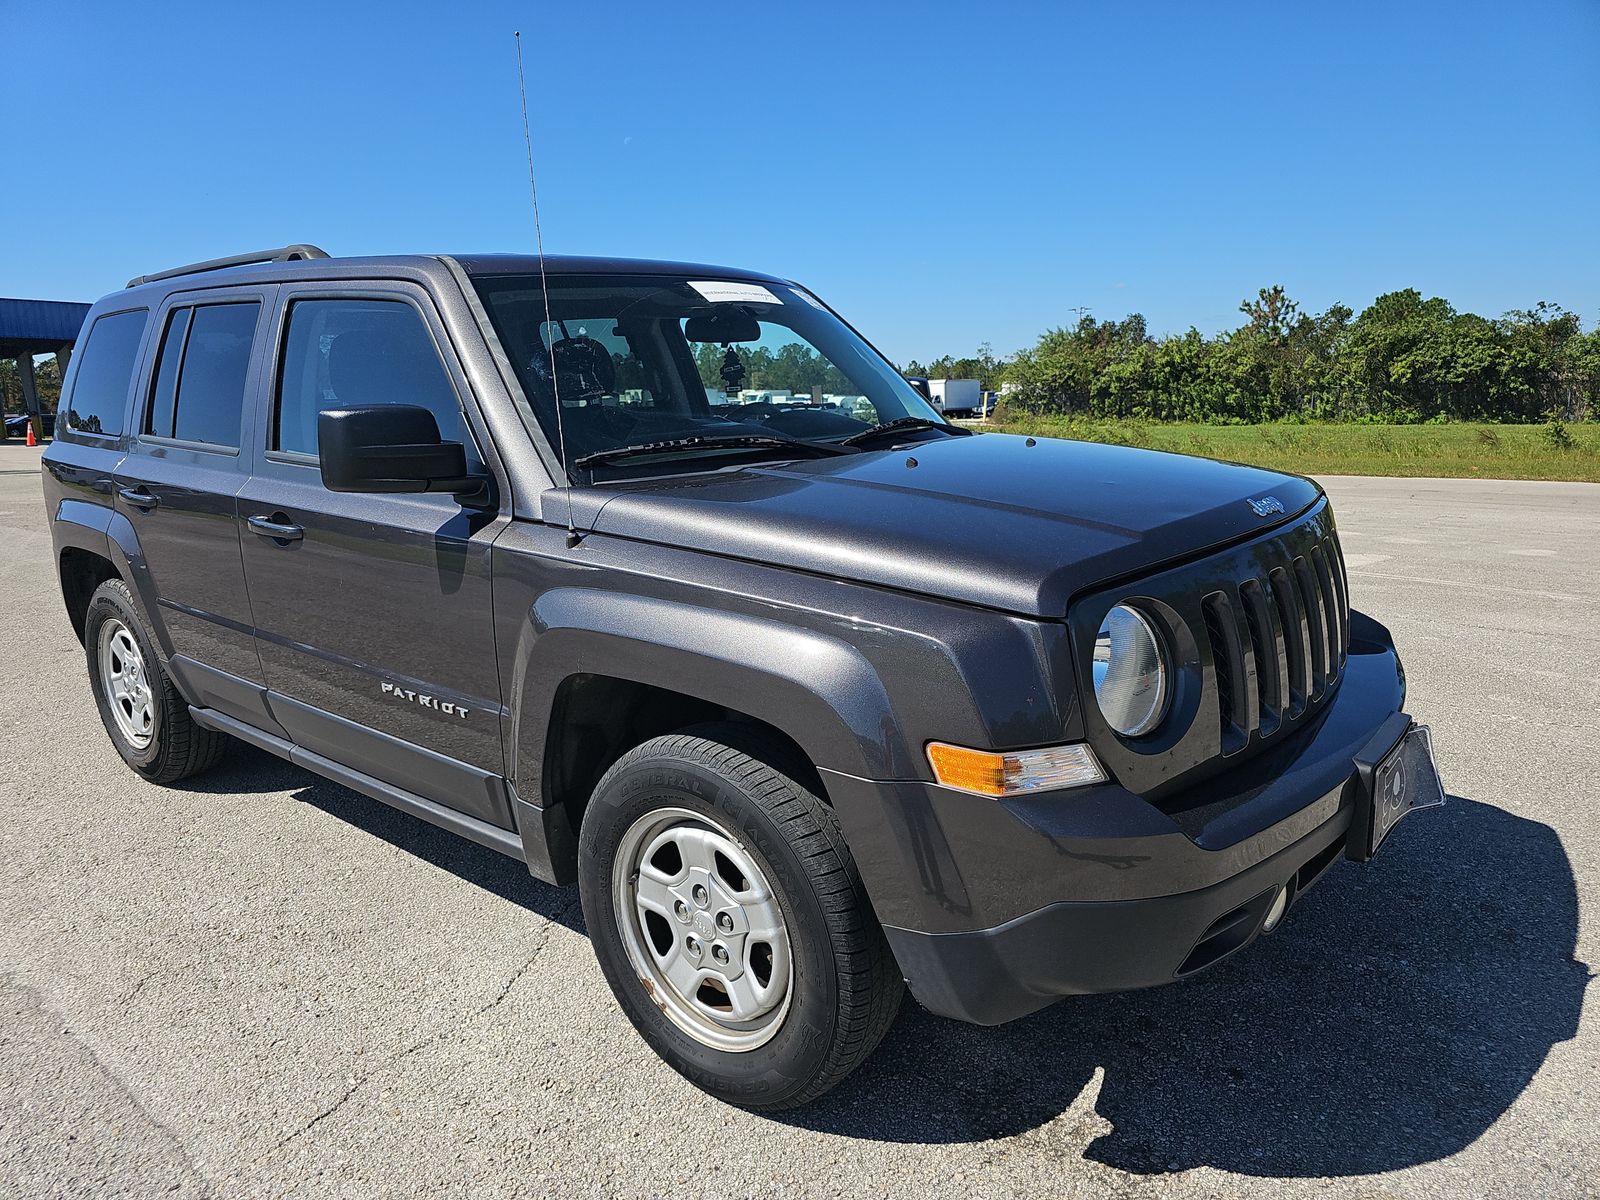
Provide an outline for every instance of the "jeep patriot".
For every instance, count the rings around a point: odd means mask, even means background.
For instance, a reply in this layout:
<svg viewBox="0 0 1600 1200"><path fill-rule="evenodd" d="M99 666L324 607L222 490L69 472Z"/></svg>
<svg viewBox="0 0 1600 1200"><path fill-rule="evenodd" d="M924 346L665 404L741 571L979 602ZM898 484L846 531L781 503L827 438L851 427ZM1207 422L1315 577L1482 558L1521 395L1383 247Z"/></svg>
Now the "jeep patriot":
<svg viewBox="0 0 1600 1200"><path fill-rule="evenodd" d="M523 862L539 880L577 887L598 963L632 1025L669 1064L707 1092L752 1109L799 1106L836 1084L871 1052L895 1017L905 987L932 1012L987 1025L1009 1021L1066 996L1181 981L1268 934L1339 858L1366 861L1405 812L1443 800L1426 730L1404 713L1405 677L1387 629L1352 608L1334 517L1320 487L1306 478L1164 453L954 427L848 324L799 283L751 272L676 263L514 255L339 258L296 246L145 275L94 305L72 362L42 482L63 595L108 737L136 774L169 785L212 766L236 738Z"/></svg>

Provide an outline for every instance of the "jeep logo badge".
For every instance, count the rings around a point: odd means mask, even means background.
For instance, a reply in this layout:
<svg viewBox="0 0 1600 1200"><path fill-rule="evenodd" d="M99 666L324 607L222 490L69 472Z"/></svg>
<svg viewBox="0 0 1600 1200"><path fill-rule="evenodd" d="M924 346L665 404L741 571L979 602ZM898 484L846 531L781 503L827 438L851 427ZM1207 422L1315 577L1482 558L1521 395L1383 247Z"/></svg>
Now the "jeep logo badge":
<svg viewBox="0 0 1600 1200"><path fill-rule="evenodd" d="M1275 514L1281 514L1285 512L1283 503L1273 496L1266 496L1259 499L1251 499L1246 502L1256 515L1264 517Z"/></svg>

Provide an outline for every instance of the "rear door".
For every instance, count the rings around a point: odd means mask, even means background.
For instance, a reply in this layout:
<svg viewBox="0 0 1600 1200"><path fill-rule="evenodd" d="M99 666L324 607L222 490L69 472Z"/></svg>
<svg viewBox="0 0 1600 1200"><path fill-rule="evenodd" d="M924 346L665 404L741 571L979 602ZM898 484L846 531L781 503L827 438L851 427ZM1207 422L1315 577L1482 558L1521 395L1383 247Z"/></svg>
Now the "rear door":
<svg viewBox="0 0 1600 1200"><path fill-rule="evenodd" d="M423 289L403 282L283 285L273 329L273 363L252 474L240 495L244 559L261 658L274 714L298 745L372 776L506 829L512 824L502 780L501 706L490 590L489 547L504 523L497 511L464 507L453 495L343 495L323 488L317 454L317 414L324 408L390 403L423 405L433 411L444 439L466 442L470 469L483 470L461 403L468 386L432 303Z"/></svg>
<svg viewBox="0 0 1600 1200"><path fill-rule="evenodd" d="M177 293L156 310L153 362L134 408L134 428L127 454L114 472L114 505L134 526L169 646L171 671L188 693L204 705L271 728L262 690L264 678L256 648L241 556L237 495L248 475L240 454L253 432L253 405L245 402L259 385L265 332L275 288L269 286Z"/></svg>

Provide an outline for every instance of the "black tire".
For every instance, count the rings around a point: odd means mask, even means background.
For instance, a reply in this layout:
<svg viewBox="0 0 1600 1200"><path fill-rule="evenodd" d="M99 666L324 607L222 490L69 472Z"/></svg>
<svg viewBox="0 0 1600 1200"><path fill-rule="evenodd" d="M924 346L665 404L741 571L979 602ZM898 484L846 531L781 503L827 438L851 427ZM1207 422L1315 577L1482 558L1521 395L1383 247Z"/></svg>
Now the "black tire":
<svg viewBox="0 0 1600 1200"><path fill-rule="evenodd" d="M833 814L802 780L808 772L781 744L746 726L719 723L655 738L624 754L601 778L581 824L579 880L585 921L601 968L629 1020L659 1056L696 1086L726 1102L752 1109L773 1110L805 1105L839 1083L868 1057L893 1022L903 995L903 982ZM618 850L627 831L654 809L685 808L731 834L768 877L787 926L793 965L789 1006L769 1042L733 1053L705 1045L674 1023L648 992L623 943L612 885Z"/></svg>
<svg viewBox="0 0 1600 1200"><path fill-rule="evenodd" d="M118 578L100 584L90 599L85 622L84 637L91 686L103 724L120 755L135 772L153 783L170 784L210 768L220 760L230 740L224 735L197 725L164 669L129 588ZM127 629L138 645L156 717L148 745L138 746L122 732L111 710L101 671L99 648L102 627L113 618Z"/></svg>

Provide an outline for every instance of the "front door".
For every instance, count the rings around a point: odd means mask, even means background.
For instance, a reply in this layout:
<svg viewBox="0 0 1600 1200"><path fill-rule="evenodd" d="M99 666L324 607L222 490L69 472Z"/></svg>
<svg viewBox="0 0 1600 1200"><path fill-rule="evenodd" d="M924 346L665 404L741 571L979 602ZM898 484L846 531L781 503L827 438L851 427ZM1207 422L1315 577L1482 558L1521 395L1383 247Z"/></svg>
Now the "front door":
<svg viewBox="0 0 1600 1200"><path fill-rule="evenodd" d="M482 470L460 402L467 384L427 294L411 285L284 285L271 339L276 351L253 472L239 495L244 561L259 650L273 714L298 745L425 798L508 829L512 824L502 784L501 707L490 590L489 549L503 522L496 512L464 507L451 495L343 495L323 488L317 457L317 415L322 409L387 403L420 405L434 412L444 439L465 441L470 465Z"/></svg>
<svg viewBox="0 0 1600 1200"><path fill-rule="evenodd" d="M157 314L157 349L149 377L134 407L135 423L128 453L114 471L115 505L136 529L147 579L143 592L157 603L153 616L172 674L200 704L270 728L262 692L263 676L255 645L242 563L236 496L248 476L240 455L253 431L253 396L260 367L259 343L269 317L273 288L215 289L176 295Z"/></svg>

